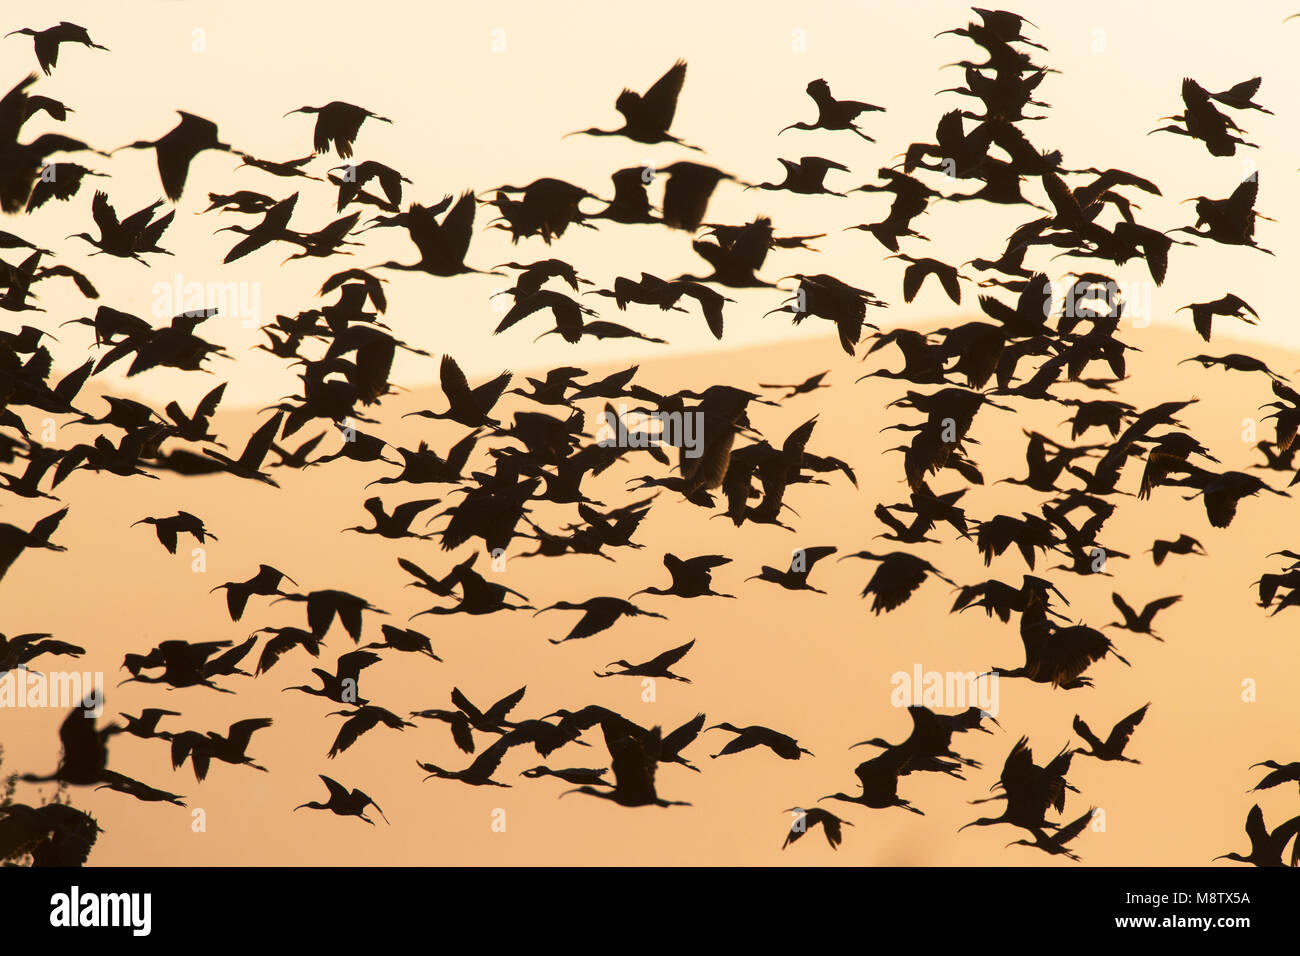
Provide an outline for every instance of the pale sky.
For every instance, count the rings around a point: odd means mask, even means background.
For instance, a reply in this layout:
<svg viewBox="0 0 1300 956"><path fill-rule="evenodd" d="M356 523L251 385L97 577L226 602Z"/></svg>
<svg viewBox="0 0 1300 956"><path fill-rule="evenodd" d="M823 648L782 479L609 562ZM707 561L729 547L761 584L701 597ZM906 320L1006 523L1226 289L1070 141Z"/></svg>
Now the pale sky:
<svg viewBox="0 0 1300 956"><path fill-rule="evenodd" d="M38 86L77 109L65 131L106 149L167 132L179 107L217 121L225 141L264 158L283 161L308 154L313 117L280 115L301 105L346 99L396 121L363 125L355 158L383 160L411 177L407 202L554 175L609 196L609 172L647 161L704 160L751 182L780 178L779 157L826 156L853 170L829 175L827 185L846 190L870 181L913 141L930 141L941 113L979 102L937 90L962 83L961 71L940 66L979 53L965 38L931 36L970 17L961 3L746 3L743 8L666 1L630 20L614 6L595 3L439 5L380 2L360 17L355 3L319 2L306 17L294 5L202 2L138 3L125 21L96 3L62 3L58 16L83 24L112 54L66 46L54 75ZM1300 345L1285 274L1299 242L1284 229L1285 213L1300 203L1295 123L1287 114L1300 92L1292 62L1300 21L1283 25L1287 2L1250 3L1224 17L1222 5L1100 2L1085 7L1032 1L1017 8L1039 26L1027 31L1050 50L1035 57L1058 70L1039 87L1050 118L1022 125L1037 147L1063 149L1067 168L1118 166L1158 182L1164 198L1129 190L1145 223L1165 230L1194 221L1186 197L1227 195L1254 161L1261 177L1259 210L1284 222L1260 222L1257 237L1277 258L1249 249L1175 247L1168 280L1150 299L1157 321L1190 322L1174 308L1234 291L1263 316L1257 330L1234 324L1232 332ZM107 304L148 317L154 283L180 272L186 281L258 283L266 319L312 306L320 280L338 268L417 258L401 230L373 231L353 257L279 264L293 249L279 243L225 268L218 263L239 237L211 231L240 220L233 215L194 217L209 192L251 188L280 197L305 186L293 226L310 231L334 219L334 187L272 177L216 152L195 161L178 214L163 243L176 258L154 257L154 268L101 256L85 261L82 242L60 238L88 226L92 188L104 182L121 214L161 197L151 151L129 151L88 163L115 177L88 183L70 205L44 208L37 223L12 216L5 225L84 264ZM772 280L792 272L830 272L891 302L874 316L883 325L965 316L976 308L970 283L958 308L930 284L910 307L901 302L902 268L867 233L840 230L884 217L889 196L859 193L844 199L752 191L724 182L715 193L708 218L739 223L765 212L783 234L827 232L818 255L799 251L771 255L762 275ZM432 352L451 351L471 373L663 355L668 349L643 343L532 341L546 326L540 316L495 339L489 294L509 280L389 273L390 323L397 335ZM664 276L708 271L685 234L652 227L603 224L598 232L573 228L551 248L532 237L514 246L480 214L467 262L484 269L510 259L566 258L601 286L644 269ZM715 349L828 333L821 322L794 329L784 315L760 317L783 297L774 290L731 291L725 340L716 344L698 317L635 308L619 317L609 300L588 298L605 316L671 341L673 351ZM1265 78L1258 99L1278 115L1236 115L1260 148L1217 159L1186 137L1145 134L1182 108L1178 90L1185 74L1215 91L1257 74ZM934 242L904 242L903 251L953 262L998 255L1014 226L1038 215L1035 209L940 202L914 225ZM623 85L643 91L680 56L690 63L673 130L707 154L610 138L560 137L573 129L620 124L612 102ZM822 76L837 95L887 107L864 120L875 146L849 133L776 131L816 113L803 87ZM285 393L295 382L264 352L212 366L232 382L226 401L257 404ZM158 369L129 386L156 395L205 390L205 383ZM233 319L215 319L205 333L236 351L265 340ZM90 314L71 286L40 288L44 308ZM35 63L28 37L10 37L2 48L15 79ZM394 379L409 386L433 379L436 362L400 359ZM1095 260L1047 259L1029 261L1055 275L1105 264ZM68 329L62 361L79 363L89 330ZM1122 282L1148 280L1143 262L1110 270ZM974 192L975 181L949 184L933 173L926 178L944 191ZM312 164L318 175L341 160L331 154ZM45 26L34 10L10 24ZM1039 184L1026 183L1027 194L1042 202Z"/></svg>

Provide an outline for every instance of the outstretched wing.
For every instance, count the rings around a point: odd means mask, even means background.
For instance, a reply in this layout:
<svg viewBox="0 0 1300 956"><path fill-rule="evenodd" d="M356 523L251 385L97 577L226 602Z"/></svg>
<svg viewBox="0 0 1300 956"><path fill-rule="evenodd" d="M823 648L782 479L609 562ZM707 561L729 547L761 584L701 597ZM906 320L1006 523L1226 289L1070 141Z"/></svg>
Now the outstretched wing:
<svg viewBox="0 0 1300 956"><path fill-rule="evenodd" d="M664 131L668 130L673 122L678 99L684 84L687 67L685 60L678 60L662 77L651 86L641 98L641 103L647 113L656 120Z"/></svg>
<svg viewBox="0 0 1300 956"><path fill-rule="evenodd" d="M1148 703L1115 725L1107 741L1107 747L1120 751L1126 746L1137 726L1144 718L1150 704Z"/></svg>

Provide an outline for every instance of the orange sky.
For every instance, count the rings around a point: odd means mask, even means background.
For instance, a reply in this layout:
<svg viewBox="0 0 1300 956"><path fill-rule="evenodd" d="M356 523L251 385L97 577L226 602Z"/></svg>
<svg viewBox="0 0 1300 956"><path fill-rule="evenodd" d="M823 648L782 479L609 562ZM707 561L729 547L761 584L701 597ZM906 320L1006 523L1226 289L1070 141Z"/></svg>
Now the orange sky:
<svg viewBox="0 0 1300 956"><path fill-rule="evenodd" d="M1296 731L1295 623L1255 607L1249 585L1269 564L1262 555L1294 543L1288 501L1247 500L1229 530L1210 529L1201 506L1164 487L1139 508L1126 499L1102 538L1134 558L1110 561L1111 579L1049 574L1070 600L1069 614L1093 625L1113 620L1112 588L1136 603L1179 592L1187 598L1157 618L1165 642L1112 631L1131 669L1109 659L1092 667L1096 688L1064 692L1012 679L1000 682L1000 733L962 737L956 749L986 764L963 782L914 773L899 790L927 814L845 808L855 825L837 854L816 837L780 852L787 808L851 786L853 767L871 751L845 748L869 736L901 741L911 725L890 703L892 674L900 670L982 670L1021 663L1017 632L974 611L950 617L948 586L931 580L900 610L876 618L856 595L871 573L866 561L823 562L811 577L828 595L793 593L745 578L799 546L834 543L844 552L882 546L870 508L907 497L896 456L879 456L895 440L875 430L894 419L876 412L896 389L879 381L850 384L862 369L826 338L790 349L737 352L728 361L728 380L741 384L832 369L833 402L799 399L755 417L762 432L778 440L818 410L812 450L845 458L860 477L858 493L837 475L828 487L800 486L787 499L800 515L797 534L716 519L663 493L640 531L643 551L614 551L614 564L590 556L509 560L500 579L540 606L663 583L662 553L724 553L736 559L716 574L714 586L744 599L636 599L670 618L626 621L592 639L551 646L577 619L566 612L418 619L446 664L394 654L366 673L365 695L399 713L447 704L452 685L483 706L526 683L523 717L600 702L645 725L676 726L702 710L712 720L763 724L794 735L817 756L793 763L759 750L710 761L727 735L711 731L687 751L705 772L661 767L659 793L695 807L627 810L577 795L556 801L562 782L516 777L541 761L529 749L511 752L498 775L512 790L422 780L416 759L456 769L468 764L441 723L369 735L334 761L324 759L337 727L330 703L278 690L308 678L309 657L290 654L264 677L227 679L235 695L128 685L115 691L122 656L170 637L241 640L257 626L302 623L302 606L253 598L242 622L231 623L210 586L250 575L260 560L281 567L307 589L343 586L391 612L367 623L367 637L434 602L404 587L399 554L437 572L469 552L445 556L435 542L392 543L338 531L362 519L360 485L393 469L347 462L280 478L284 491L223 477L159 482L77 474L65 483L73 509L59 531L68 553L25 555L6 576L8 633L45 629L92 649L77 668L106 671L109 714L157 705L181 711L180 727L208 731L256 715L275 717L249 750L271 773L218 764L201 786L187 768L171 772L165 742L116 738L112 765L207 811L207 833L191 833L190 809L136 803L111 791L73 794L106 827L91 862L107 864L357 863L1057 864L1026 848L1001 849L1018 835L1005 828L954 831L986 808L966 805L984 793L1019 734L1028 734L1041 763L1070 741L1075 712L1098 729L1153 701L1129 751L1142 766L1073 761L1069 820L1094 804L1107 810L1106 832L1084 834L1075 845L1088 865L1197 865L1244 844L1241 822L1257 796L1271 822L1293 816L1295 797L1282 789L1246 796L1258 778L1249 762L1293 759ZM1148 329L1127 398L1144 407L1161 397L1199 394L1204 401L1184 419L1233 468L1256 457L1239 439L1240 419L1267 396L1264 386L1211 390L1216 380L1193 365L1151 376L1197 346L1186 336ZM1060 413L1036 410L976 420L986 480L1024 474L1022 426L1048 427ZM56 758L59 711L19 710L5 715L5 769L48 771ZM206 574L193 574L185 549L173 559L135 519L181 507L200 514L221 540L208 548ZM677 669L694 683L658 682L656 702L643 703L638 680L587 676L616 657L642 660L693 637L698 643ZM373 795L394 825L377 827L289 808L320 796L322 772ZM1011 554L984 568L973 548L940 531L944 543L916 549L956 581L1018 580L1024 566ZM409 447L422 436L441 448L458 432L397 415L438 403L434 394L414 392L385 404L384 436ZM962 501L972 514L1015 513L1044 499L1012 486L986 484ZM642 371L650 387L705 385L716 376L715 362L691 357ZM1204 542L1210 557L1171 557L1157 570L1143 550L1183 529ZM647 469L626 463L592 482L589 495L619 503L623 482ZM551 766L601 766L603 753L597 734L590 749L572 745L552 755ZM327 665L353 646L336 624L321 655ZM220 433L247 433L255 420L244 414L221 417ZM539 504L536 520L553 529L572 509ZM1246 677L1258 682L1257 703L1239 699ZM1296 353L1273 354L1280 368L1300 367ZM496 809L506 810L506 833L490 829ZM424 494L385 493L389 505Z"/></svg>

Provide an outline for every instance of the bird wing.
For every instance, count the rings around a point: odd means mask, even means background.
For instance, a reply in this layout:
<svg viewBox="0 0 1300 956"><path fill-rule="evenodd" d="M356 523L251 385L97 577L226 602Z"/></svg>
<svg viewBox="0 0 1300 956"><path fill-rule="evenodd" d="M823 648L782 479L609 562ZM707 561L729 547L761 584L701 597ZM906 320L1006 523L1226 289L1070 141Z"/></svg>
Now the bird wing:
<svg viewBox="0 0 1300 956"><path fill-rule="evenodd" d="M476 200L473 191L466 191L460 198L443 220L438 229L438 241L443 252L454 264L462 264L470 243L476 210Z"/></svg>
<svg viewBox="0 0 1300 956"><path fill-rule="evenodd" d="M37 521L29 533L29 539L48 544L48 540L68 513L69 509L66 507Z"/></svg>
<svg viewBox="0 0 1300 956"><path fill-rule="evenodd" d="M475 705L473 705L458 687L453 687L450 697L452 704L475 722L481 721L484 715Z"/></svg>
<svg viewBox="0 0 1300 956"><path fill-rule="evenodd" d="M658 122L664 132L669 129L674 118L678 98L684 84L687 67L685 60L678 60L661 78L652 85L640 99L642 105L646 112Z"/></svg>
<svg viewBox="0 0 1300 956"><path fill-rule="evenodd" d="M647 662L644 666L648 668L661 668L666 669L670 667L687 654L695 642L693 639L687 643L664 652Z"/></svg>
<svg viewBox="0 0 1300 956"><path fill-rule="evenodd" d="M478 406L485 411L490 410L498 401L511 380L513 372L505 371L492 380L478 386L472 390L473 397Z"/></svg>
<svg viewBox="0 0 1300 956"><path fill-rule="evenodd" d="M761 217L753 222L743 227L730 250L731 257L734 262L756 272L763 264L770 249L773 232L770 219Z"/></svg>
<svg viewBox="0 0 1300 956"><path fill-rule="evenodd" d="M1249 812L1245 824L1245 831L1252 845L1252 849L1266 845L1269 839L1269 832L1265 823L1262 809L1259 804L1255 804Z"/></svg>
<svg viewBox="0 0 1300 956"><path fill-rule="evenodd" d="M449 723L453 739L457 746L465 753L473 753L475 749L475 742L471 725L468 716L462 711L451 716Z"/></svg>
<svg viewBox="0 0 1300 956"><path fill-rule="evenodd" d="M398 558L398 563L401 568L415 577L420 584L430 589L441 588L440 581L409 560L402 558Z"/></svg>
<svg viewBox="0 0 1300 956"><path fill-rule="evenodd" d="M481 775L489 778L499 766L505 754L514 743L503 736L488 748L473 761L469 769L476 775Z"/></svg>
<svg viewBox="0 0 1300 956"><path fill-rule="evenodd" d="M1121 753L1127 744L1138 725L1143 720L1150 705L1149 703L1144 705L1115 725L1110 734L1106 743L1107 747Z"/></svg>
<svg viewBox="0 0 1300 956"><path fill-rule="evenodd" d="M822 559L838 552L837 546L815 546L808 548L802 549L802 553L805 559L805 569L810 572L813 566Z"/></svg>
<svg viewBox="0 0 1300 956"><path fill-rule="evenodd" d="M1080 716L1076 715L1072 725L1074 730L1089 746L1092 750L1097 751L1103 749L1102 743Z"/></svg>
<svg viewBox="0 0 1300 956"><path fill-rule="evenodd" d="M204 676L207 677L231 672L242 659L249 653L256 642L256 636L252 636L239 645L228 650L206 664L204 668Z"/></svg>
<svg viewBox="0 0 1300 956"><path fill-rule="evenodd" d="M59 736L64 752L64 762L75 762L80 765L84 761L95 762L102 768L107 756L106 750L95 727L97 718L89 715L84 707L75 707L60 725Z"/></svg>
<svg viewBox="0 0 1300 956"><path fill-rule="evenodd" d="M1291 866L1295 867L1300 859L1300 814L1278 826L1272 833L1272 838L1280 849L1284 849L1288 842L1294 838L1298 839L1292 851Z"/></svg>
<svg viewBox="0 0 1300 956"><path fill-rule="evenodd" d="M527 689L525 685L494 703L489 709L484 716L486 720L498 722L504 719L506 715L518 705L525 695Z"/></svg>
<svg viewBox="0 0 1300 956"><path fill-rule="evenodd" d="M109 202L107 193L102 191L96 191L92 201L92 217L101 232L101 237L106 240L111 234L119 228L119 222L115 211Z"/></svg>
<svg viewBox="0 0 1300 956"><path fill-rule="evenodd" d="M147 209L133 215L128 221L135 220L137 216L143 217L144 221L139 227L134 243L134 249L152 249L173 221L175 216L175 209L153 222L148 222L153 208Z"/></svg>
<svg viewBox="0 0 1300 956"><path fill-rule="evenodd" d="M706 718L704 713L700 713L662 738L661 752L675 755L683 748L696 739L702 729Z"/></svg>
<svg viewBox="0 0 1300 956"><path fill-rule="evenodd" d="M326 786L329 792L331 804L336 799L347 800L350 796L350 791L333 779L323 774L318 774L319 777Z"/></svg>
<svg viewBox="0 0 1300 956"><path fill-rule="evenodd" d="M1182 595L1175 595L1149 602L1146 606L1143 612L1144 617L1152 616L1157 612L1168 608L1182 600Z"/></svg>
<svg viewBox="0 0 1300 956"><path fill-rule="evenodd" d="M1226 201L1228 210L1235 218L1239 218L1245 221L1247 236L1253 232L1253 210L1257 200L1259 186L1258 177L1251 177L1238 185Z"/></svg>
<svg viewBox="0 0 1300 956"><path fill-rule="evenodd" d="M399 525L409 525L412 520L423 511L439 503L441 498L416 500L398 505L392 512L392 518Z"/></svg>
<svg viewBox="0 0 1300 956"><path fill-rule="evenodd" d="M653 802L656 798L654 782L658 755L661 745L659 728L653 728L648 734L640 735L631 733L625 725L606 720L601 724L606 746L611 758L611 769L615 777L615 787L618 792L626 795L628 803L635 805Z"/></svg>
<svg viewBox="0 0 1300 956"><path fill-rule="evenodd" d="M440 382L442 390L452 405L473 402L473 396L466 377L457 362L451 355L447 354L442 357L440 368Z"/></svg>
<svg viewBox="0 0 1300 956"><path fill-rule="evenodd" d="M1256 77L1236 84L1224 91L1212 96L1216 99L1237 99L1245 101L1251 100L1258 91L1262 82L1262 77Z"/></svg>
<svg viewBox="0 0 1300 956"><path fill-rule="evenodd" d="M493 331L494 335L499 334L515 325L536 312L550 307L552 303L547 295L536 293L515 302Z"/></svg>
<svg viewBox="0 0 1300 956"><path fill-rule="evenodd" d="M328 754L331 758L351 747L362 734L371 729L379 722L379 716L368 708L360 708L351 713L340 728L335 740Z"/></svg>
<svg viewBox="0 0 1300 956"><path fill-rule="evenodd" d="M915 299L928 273L924 266L917 264L913 264L908 266L904 273L903 280L903 293L905 302L910 303Z"/></svg>
<svg viewBox="0 0 1300 956"><path fill-rule="evenodd" d="M257 730L272 726L272 718L254 718L240 721L230 725L226 737L227 741L237 750L245 750L253 733Z"/></svg>
<svg viewBox="0 0 1300 956"><path fill-rule="evenodd" d="M1095 808L1091 808L1077 819L1055 831L1051 837L1052 841L1059 845L1063 845L1074 839L1085 829L1095 812Z"/></svg>
<svg viewBox="0 0 1300 956"><path fill-rule="evenodd" d="M207 422L215 412L224 394L225 389L228 383L223 382L209 392L199 403L191 420L195 422Z"/></svg>
<svg viewBox="0 0 1300 956"><path fill-rule="evenodd" d="M708 571L731 562L733 560L723 555L702 555L683 561L679 561L680 566L689 573L697 573ZM665 564L667 564L667 559L671 555L665 555Z"/></svg>
<svg viewBox="0 0 1300 956"><path fill-rule="evenodd" d="M251 470L259 469L279 431L284 419L284 411L277 411L275 415L270 418L251 435L238 461L239 464Z"/></svg>
<svg viewBox="0 0 1300 956"><path fill-rule="evenodd" d="M957 268L936 269L931 270L938 277L942 287L951 300L956 304L961 304L961 288Z"/></svg>
<svg viewBox="0 0 1300 956"><path fill-rule="evenodd" d="M361 670L381 660L380 656L370 651L358 650L340 656L336 662L336 677L340 680L352 679L355 683Z"/></svg>
<svg viewBox="0 0 1300 956"><path fill-rule="evenodd" d="M348 234L355 225L360 216L360 210L349 215L337 219L315 233L314 237L319 244L329 247L337 246Z"/></svg>

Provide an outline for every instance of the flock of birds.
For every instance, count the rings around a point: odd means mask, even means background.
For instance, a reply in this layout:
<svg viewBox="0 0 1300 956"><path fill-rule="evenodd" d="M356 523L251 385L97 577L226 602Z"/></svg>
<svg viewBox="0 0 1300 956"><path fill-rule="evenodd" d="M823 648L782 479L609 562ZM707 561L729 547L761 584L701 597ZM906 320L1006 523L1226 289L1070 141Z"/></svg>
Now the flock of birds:
<svg viewBox="0 0 1300 956"><path fill-rule="evenodd" d="M386 275L399 271L446 277L483 271L466 264L481 204L513 239L559 243L567 230L648 225L686 233L710 272L667 279L643 272L600 289L562 258L507 263L512 303L495 332L526 324L564 338L666 340L603 318L578 295L583 286L617 306L698 313L721 340L733 289L777 289L763 266L824 236L779 234L767 216L735 225L708 220L710 198L721 183L807 195L890 194L888 213L858 227L904 264L902 295L909 304L932 276L956 304L976 271L983 318L929 333L902 327L884 333L867 319L885 300L832 274L792 274L788 298L771 311L832 323L844 353L901 357L902 367L868 372L900 383L902 471L909 498L873 511L898 550L841 554L875 564L862 592L875 615L896 610L933 577L957 589L954 611L977 608L1019 627L1024 663L989 672L1069 690L1092 685L1088 670L1107 656L1128 664L1104 629L1069 622L1064 593L1035 569L1050 554L1063 574L1090 575L1120 553L1100 543L1131 474L1140 500L1178 489L1201 501L1212 528L1229 528L1241 502L1262 493L1289 495L1252 472L1227 470L1178 420L1196 398L1138 408L1110 396L1126 374L1125 299L1109 271L1071 272L1066 312L1051 312L1052 280L1024 263L1036 249L1109 267L1137 261L1161 284L1174 246L1213 243L1256 248L1258 176L1195 198L1195 222L1165 231L1139 221L1134 193L1161 194L1155 182L1118 168L1071 168L1023 132L1047 75L1018 14L975 8L976 20L950 32L976 44L984 61L961 60L965 83L949 91L980 105L943 114L932 142L914 143L872 183L834 191L825 180L849 168L819 155L782 160L783 180L752 184L699 161L614 171L612 200L554 177L443 198L430 206L406 200L409 178L377 160L351 161L363 126L392 120L343 101L292 111L315 116L311 154L286 162L268 161L221 141L216 123L186 112L171 132L121 148L154 150L165 199L122 215L102 188L88 201L95 230L78 234L98 254L147 262L160 255L195 156L206 149L232 152L271 184L315 179L328 152L345 162L323 176L338 189L337 219L311 232L297 227L299 193L209 192L207 210L242 215L227 264L281 244L293 259L344 255L368 229L405 229L419 258L339 271L320 288L322 303L265 325L262 349L300 369L301 393L276 404L235 455L209 428L226 386L217 384L192 411L106 395L100 416L78 407L88 379L121 362L129 378L160 367L202 374L223 348L198 334L215 309L181 313L162 326L105 305L69 323L94 332L87 361L56 379L43 323L0 332L0 458L7 495L49 501L74 470L133 477L217 475L279 487L273 472L345 460L401 466L371 484L451 486L445 495L363 503L372 521L346 530L398 541L439 539L444 553L472 546L451 568L431 571L405 556L397 564L436 603L421 615L494 614L522 609L582 615L557 642L590 638L631 617L666 618L632 599L725 597L711 576L729 557L663 555L667 585L533 608L524 595L482 574L475 561L527 539L547 558L637 548L636 531L662 489L707 512L722 504L733 524L786 525L790 487L857 477L843 459L811 451L816 415L776 444L756 427L762 410L828 389L824 372L797 383L657 392L635 381L636 366L592 382L583 369L562 366L512 389L509 371L473 386L449 354L439 365L446 410L417 413L466 430L447 452L395 446L358 428L386 394L397 349L432 357L399 340L384 320ZM659 794L656 769L668 763L699 770L686 751L712 730L730 735L714 759L758 747L789 761L812 753L791 736L762 725L707 724L704 713L667 732L595 705L537 716L519 715L524 687L483 709L453 689L450 706L401 715L360 695L365 670L388 656L441 658L421 630L372 622L386 611L343 589L299 590L289 574L263 563L248 579L220 584L233 623L266 597L305 604L305 626L261 627L241 642L169 640L123 659L129 682L230 693L228 678L264 675L287 657L318 657L335 620L357 646L292 690L341 707L331 758L373 732L441 722L471 762L457 770L420 761L425 777L491 787L508 752L531 747L543 761L598 729L609 766L535 765L521 776L558 778L579 793L629 807L682 805ZM104 726L79 707L62 723L57 767L10 783L109 788L143 801L182 804L183 797L111 770L107 750L118 734L164 743L177 770L188 760L199 783L215 762L263 770L249 751L271 717L238 720L223 732L186 730L177 711L152 706ZM1027 736L1013 744L988 798L1004 808L967 826L1008 826L1027 835L1014 844L1069 858L1093 811L1065 813L1075 757L1125 764L1148 703L1099 733L1077 715L1072 729L1083 742L1038 765ZM62 122L71 109L34 91L35 73L0 98L0 205L16 218L85 196L85 186L105 152L66 135L47 133L24 142L23 125L40 112ZM981 765L954 749L958 736L998 722L975 706L952 715L913 705L907 739L863 741L880 752L856 765L854 788L822 799L923 813L901 794L913 773L958 777ZM967 515L960 499L984 478L973 454L976 417L1037 402L1069 408L1072 444L1026 431L1027 478L1010 479L1044 500L1020 514ZM1034 210L995 257L955 265L916 255L917 219L934 204L974 200ZM76 865L86 860L100 827L62 799L38 805L0 804L0 859ZM1237 120L1258 112L1259 78L1216 93L1184 79L1182 112L1159 130L1196 140L1215 157L1251 146ZM1247 354L1202 355L1187 359L1268 387L1277 436L1259 444L1264 472L1295 473L1300 396L1283 375ZM0 308L37 323L40 283L68 278L89 301L99 297L90 277L7 230L0 247L22 261L0 263ZM624 124L579 132L703 152L670 132L688 66L678 61L643 94L624 89L614 104ZM652 441L592 442L583 402L595 401L606 424L620 424L613 401L701 421L702 453L668 455ZM976 548L987 566L1013 547L1028 569L1019 580L958 584L911 550L942 527ZM882 107L837 97L820 78L806 87L817 116L784 127L831 145L842 132L875 143L863 125ZM1228 858L1261 865L1297 864L1300 816L1269 829L1257 804L1245 823L1252 850ZM652 494L611 509L584 494L583 480L646 454L661 470L633 481ZM64 551L57 540L66 505L31 524L0 523L0 577L29 551ZM0 674L85 651L45 633L0 638ZM802 547L787 566L765 566L752 578L792 591L820 592L809 577L836 546ZM1259 605L1275 614L1300 604L1300 553L1279 552L1287 564L1258 580ZM24 425L23 408L101 429L92 441L58 449L40 444ZM595 675L678 680L693 639L643 661L616 660ZM47 76L68 44L103 50L82 27L66 22L28 35ZM372 797L321 773L327 797L300 805L371 822ZM1216 319L1258 320L1246 301L1233 294L1185 307L1207 343ZM181 512L141 517L173 555L181 535L215 539L198 515ZM833 848L851 823L815 802L794 812L785 846L819 825ZM1114 628L1158 639L1153 621L1178 595L1134 607L1116 592ZM529 516L536 501L577 507L576 523L546 531ZM1185 534L1151 544L1154 564L1206 550ZM1258 789L1300 782L1300 762L1268 762ZM317 420L341 433L339 452L315 454L330 428L300 444L289 439ZM492 411L507 392L536 404L504 424ZM440 503L441 531L412 530ZM483 470L468 470L481 442Z"/></svg>

